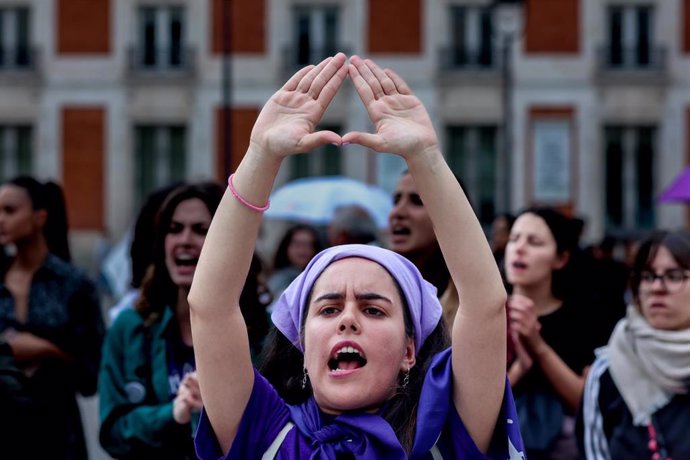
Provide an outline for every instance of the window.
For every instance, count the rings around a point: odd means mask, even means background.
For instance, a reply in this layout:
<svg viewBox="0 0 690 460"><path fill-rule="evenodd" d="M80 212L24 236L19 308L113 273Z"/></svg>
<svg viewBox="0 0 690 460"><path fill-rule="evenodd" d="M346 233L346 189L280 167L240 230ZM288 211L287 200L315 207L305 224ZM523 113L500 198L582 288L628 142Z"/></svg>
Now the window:
<svg viewBox="0 0 690 460"><path fill-rule="evenodd" d="M655 221L653 202L654 181L654 150L656 130L652 127L629 127L614 126L605 128L606 225L610 230L650 229L654 227Z"/></svg>
<svg viewBox="0 0 690 460"><path fill-rule="evenodd" d="M482 224L489 225L499 210L499 188L503 182L503 178L498 176L501 170L498 166L497 128L493 126L452 126L447 129L448 149L447 147L447 160L450 167L457 177L461 180L474 209Z"/></svg>
<svg viewBox="0 0 690 460"><path fill-rule="evenodd" d="M135 130L136 172L136 193L137 203L141 204L147 195L156 189L174 182L184 180L186 169L186 132L184 126L137 126Z"/></svg>
<svg viewBox="0 0 690 460"><path fill-rule="evenodd" d="M608 21L609 31L607 53L607 65L613 68L643 68L658 65L660 61L660 52L653 47L653 31L652 27L653 11L652 6L627 5L625 6L613 6L609 8Z"/></svg>
<svg viewBox="0 0 690 460"><path fill-rule="evenodd" d="M338 45L339 21L337 7L331 6L312 7L300 6L294 9L294 27L295 39L293 48L295 53L293 57L293 66L301 66L317 63L328 56L333 55L341 49Z"/></svg>
<svg viewBox="0 0 690 460"><path fill-rule="evenodd" d="M342 175L342 163L341 148L328 144L308 154L303 154L292 156L290 160L290 175L291 179L295 179L304 177ZM340 126L319 126L317 130L330 130L336 132L340 131Z"/></svg>
<svg viewBox="0 0 690 460"><path fill-rule="evenodd" d="M6 126L0 125L0 180L6 180L18 175L26 174L29 175L33 173L32 162L32 131L30 126Z"/></svg>
<svg viewBox="0 0 690 460"><path fill-rule="evenodd" d="M138 27L139 35L135 52L136 60L136 66L148 69L175 69L185 66L187 60L183 46L184 38L184 9L178 6L164 7L145 6L139 9L139 23Z"/></svg>
<svg viewBox="0 0 690 460"><path fill-rule="evenodd" d="M448 55L449 65L453 68L490 68L495 66L493 38L492 39L493 29L490 9L485 7L451 6L450 11L450 17L451 43Z"/></svg>
<svg viewBox="0 0 690 460"><path fill-rule="evenodd" d="M21 69L29 67L31 63L29 40L29 12L28 8L20 7L14 8L0 8L0 70L15 69Z"/></svg>

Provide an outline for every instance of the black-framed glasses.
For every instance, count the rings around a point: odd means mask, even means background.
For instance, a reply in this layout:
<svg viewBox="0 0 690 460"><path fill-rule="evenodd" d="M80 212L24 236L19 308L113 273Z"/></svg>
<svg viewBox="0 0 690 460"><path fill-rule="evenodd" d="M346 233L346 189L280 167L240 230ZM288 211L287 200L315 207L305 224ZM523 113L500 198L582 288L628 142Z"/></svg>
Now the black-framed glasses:
<svg viewBox="0 0 690 460"><path fill-rule="evenodd" d="M652 271L646 270L639 273L640 286L645 285L646 290L649 290L654 282L659 279L667 290L671 293L676 293L681 290L685 282L690 276L689 271L681 268L667 270L661 273L656 273Z"/></svg>

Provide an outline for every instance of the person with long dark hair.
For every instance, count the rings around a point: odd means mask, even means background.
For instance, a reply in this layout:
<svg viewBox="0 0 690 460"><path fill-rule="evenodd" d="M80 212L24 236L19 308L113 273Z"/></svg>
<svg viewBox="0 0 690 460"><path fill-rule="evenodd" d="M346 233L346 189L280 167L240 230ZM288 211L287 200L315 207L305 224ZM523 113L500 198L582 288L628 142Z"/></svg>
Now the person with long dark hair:
<svg viewBox="0 0 690 460"><path fill-rule="evenodd" d="M34 415L31 425L32 437L40 442L19 446L11 442L2 442L0 454L14 453L7 458L87 459L87 454L79 409L76 399L77 392L87 396L95 393L101 346L104 329L95 285L78 269L69 263L70 257L66 208L61 188L53 182L42 183L31 177L21 176L4 183L0 188L0 242L11 253L0 269L2 284L0 291L0 332L11 349L17 366L26 375L26 390Z"/></svg>
<svg viewBox="0 0 690 460"><path fill-rule="evenodd" d="M130 284L130 290L124 293L108 311L109 320L111 324L123 310L133 308L140 294L140 289L147 270L152 261L153 255L153 246L155 234L156 217L162 204L171 191L182 185L179 181L159 188L149 194L140 209L131 233L131 240L129 251L131 273Z"/></svg>
<svg viewBox="0 0 690 460"><path fill-rule="evenodd" d="M235 173L229 177L228 188L210 227L189 296L197 367L204 408L195 443L201 459L316 458L406 459L413 458L518 459L522 448L510 391L505 378L506 340L505 291L484 234L461 188L445 162L427 111L398 74L354 55L349 64L341 53L299 71L265 104L252 130L249 148ZM278 299L271 316L278 330L261 374L252 368L239 297L270 192L282 161L291 155L309 151L327 143L358 144L375 151L395 152L406 160L428 209L454 281L460 288L460 306L448 345L435 288L423 278L413 263L393 251L368 245L340 245L321 251ZM376 133L351 132L341 136L331 131L314 130L348 73L375 127Z"/></svg>
<svg viewBox="0 0 690 460"><path fill-rule="evenodd" d="M187 295L195 273L196 265L212 217L224 192L216 182L178 186L165 198L155 221L151 261L143 280L140 294L134 309L124 309L106 335L99 385L101 429L100 441L105 450L115 458L132 460L153 458L182 459L195 458L192 439L202 402L197 383ZM242 310L246 317L252 344L260 344L269 329L264 306L258 302L258 286L253 272L245 284L249 288L243 292Z"/></svg>

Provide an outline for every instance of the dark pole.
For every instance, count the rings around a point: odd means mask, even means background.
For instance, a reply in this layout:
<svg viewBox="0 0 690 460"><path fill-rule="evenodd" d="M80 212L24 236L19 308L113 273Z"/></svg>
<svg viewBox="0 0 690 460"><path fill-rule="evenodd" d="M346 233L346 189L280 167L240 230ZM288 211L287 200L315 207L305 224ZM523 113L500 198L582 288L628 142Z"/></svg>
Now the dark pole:
<svg viewBox="0 0 690 460"><path fill-rule="evenodd" d="M232 0L221 0L222 4L222 109L223 149L223 177L228 177L231 172L232 154L232 67L231 59L232 47Z"/></svg>
<svg viewBox="0 0 690 460"><path fill-rule="evenodd" d="M512 141L512 89L513 84L512 77L512 56L511 52L512 36L506 33L502 38L502 82L503 114L503 143L505 176L504 191L504 211L510 212L511 208L510 199L512 195L511 184L512 186L512 170L511 172L513 142Z"/></svg>

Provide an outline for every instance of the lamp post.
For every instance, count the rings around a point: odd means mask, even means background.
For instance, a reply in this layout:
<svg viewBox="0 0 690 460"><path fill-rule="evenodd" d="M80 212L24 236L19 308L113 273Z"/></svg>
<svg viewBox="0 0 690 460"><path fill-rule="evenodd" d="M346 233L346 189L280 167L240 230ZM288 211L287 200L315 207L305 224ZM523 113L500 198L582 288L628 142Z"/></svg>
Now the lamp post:
<svg viewBox="0 0 690 460"><path fill-rule="evenodd" d="M492 11L493 27L498 39L501 55L500 63L502 76L501 82L502 90L502 103L503 113L502 126L503 138L502 153L504 169L503 198L503 207L506 212L511 209L510 200L512 189L512 172L513 138L513 92L514 86L512 52L513 43L519 37L521 26L520 16L522 11L522 0L495 0L491 5Z"/></svg>

